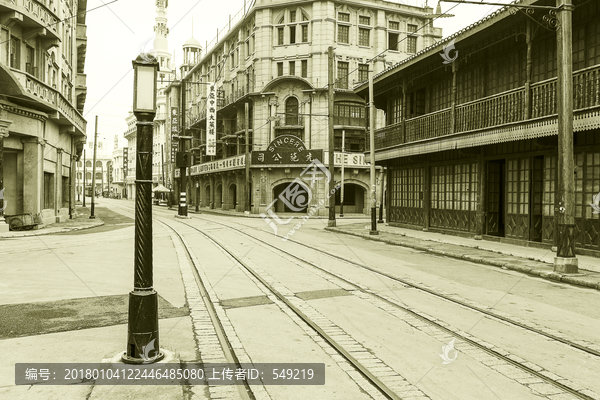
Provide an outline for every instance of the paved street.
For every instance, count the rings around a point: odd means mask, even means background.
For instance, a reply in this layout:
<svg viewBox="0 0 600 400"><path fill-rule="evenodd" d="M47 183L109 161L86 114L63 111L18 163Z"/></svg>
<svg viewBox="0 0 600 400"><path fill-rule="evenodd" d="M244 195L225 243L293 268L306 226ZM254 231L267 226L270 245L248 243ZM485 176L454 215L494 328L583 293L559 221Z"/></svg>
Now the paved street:
<svg viewBox="0 0 600 400"><path fill-rule="evenodd" d="M278 237L261 218L190 212L191 219L174 219L176 211L154 206L154 286L159 295L160 346L168 353L165 362L228 362L228 346L241 363L324 363L325 385L250 385L255 399L379 399L383 398L452 399L553 399L600 398L600 365L598 289L593 289L590 282L600 283L596 259L581 258L581 285L559 282L544 274L542 261L553 253L482 241L476 250L467 246L458 238L381 226L380 242L360 237L369 221L364 219L338 219L337 230L326 230L327 219L310 219L282 241L293 225L283 227ZM63 229L53 227L31 232L34 236L0 238L0 256L3 265L0 283L0 351L6 357L0 368L0 399L74 399L157 398L190 399L245 398L244 386L195 385L127 386L73 385L69 386L15 385L15 364L33 362L98 363L116 359L125 349L127 334L127 296L133 285L133 201L98 198L95 212L104 225L63 233L50 233ZM457 253L497 260L503 259L506 266L460 260ZM83 214L70 228L81 227L91 222ZM512 265L528 265L529 275L514 269ZM408 247L391 244L396 240L403 240Z"/></svg>

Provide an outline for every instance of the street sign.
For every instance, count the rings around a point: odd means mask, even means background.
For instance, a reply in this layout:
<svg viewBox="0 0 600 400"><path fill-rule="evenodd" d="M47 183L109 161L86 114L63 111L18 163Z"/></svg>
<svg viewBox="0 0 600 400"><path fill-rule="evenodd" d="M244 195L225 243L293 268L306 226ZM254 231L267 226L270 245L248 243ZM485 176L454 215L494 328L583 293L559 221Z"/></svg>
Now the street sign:
<svg viewBox="0 0 600 400"><path fill-rule="evenodd" d="M207 137L206 155L216 155L216 138L217 116L216 110L217 106L216 88L214 82L209 82L208 85L207 106L206 123L206 139Z"/></svg>

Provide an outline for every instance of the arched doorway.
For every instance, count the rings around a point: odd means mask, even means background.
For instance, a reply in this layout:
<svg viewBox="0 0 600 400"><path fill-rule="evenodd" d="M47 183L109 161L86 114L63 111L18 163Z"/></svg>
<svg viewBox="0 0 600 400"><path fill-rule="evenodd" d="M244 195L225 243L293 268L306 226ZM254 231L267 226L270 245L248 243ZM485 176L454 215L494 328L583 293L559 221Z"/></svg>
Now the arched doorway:
<svg viewBox="0 0 600 400"><path fill-rule="evenodd" d="M211 203L211 199L210 195L211 191L211 187L210 184L208 184L204 186L204 188L203 192L201 196L202 205L210 207Z"/></svg>
<svg viewBox="0 0 600 400"><path fill-rule="evenodd" d="M365 212L364 206L365 202L365 197L366 189L359 185L354 183L344 183L344 213L357 213L361 214ZM337 189L335 196L336 213L340 213L341 197L341 189Z"/></svg>
<svg viewBox="0 0 600 400"><path fill-rule="evenodd" d="M277 199L274 205L275 212L293 212L306 213L307 209L309 197L306 189L301 187L291 186L289 185L296 185L298 184L289 182L280 184L274 187L273 192L273 200ZM282 201L280 195L287 190L293 195L289 196L286 196L288 204L286 202ZM290 187L291 190L287 189Z"/></svg>
<svg viewBox="0 0 600 400"><path fill-rule="evenodd" d="M215 192L215 200L214 208L222 208L222 185L220 184L218 185L217 186Z"/></svg>
<svg viewBox="0 0 600 400"><path fill-rule="evenodd" d="M235 210L237 202L237 188L235 184L231 184L229 187L229 203L230 207L228 208Z"/></svg>

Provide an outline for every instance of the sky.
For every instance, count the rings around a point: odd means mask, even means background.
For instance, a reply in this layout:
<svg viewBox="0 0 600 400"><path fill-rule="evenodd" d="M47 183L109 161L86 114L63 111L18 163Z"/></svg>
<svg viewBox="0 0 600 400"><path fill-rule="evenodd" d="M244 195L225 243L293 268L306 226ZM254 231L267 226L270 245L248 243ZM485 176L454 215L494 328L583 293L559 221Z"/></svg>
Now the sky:
<svg viewBox="0 0 600 400"><path fill-rule="evenodd" d="M98 118L98 139L105 142L107 147L112 150L114 137L118 134L121 146L126 146L126 140L122 137L127 127L125 120L132 106L133 94L133 71L131 62L139 53L152 48L156 10L154 0L88 0L87 5L88 13L86 17L87 33L87 51L84 71L87 76L87 96L83 115L87 122L87 132L88 140L93 140L96 114ZM181 64L183 53L181 47L184 42L193 35L204 47L206 42L211 42L216 36L217 30L221 30L228 25L230 16L233 17L244 8L245 0L170 0L168 8L167 18L169 49L177 65ZM442 12L448 12L456 16L449 18L441 18L434 21L434 26L442 28L443 37L446 37L481 19L500 7L496 6L461 4L446 2L441 2ZM426 0L387 0L391 2L420 6L425 4ZM437 0L428 0L430 7L436 8ZM509 3L511 0L494 0L493 2ZM251 0L246 0L249 5Z"/></svg>

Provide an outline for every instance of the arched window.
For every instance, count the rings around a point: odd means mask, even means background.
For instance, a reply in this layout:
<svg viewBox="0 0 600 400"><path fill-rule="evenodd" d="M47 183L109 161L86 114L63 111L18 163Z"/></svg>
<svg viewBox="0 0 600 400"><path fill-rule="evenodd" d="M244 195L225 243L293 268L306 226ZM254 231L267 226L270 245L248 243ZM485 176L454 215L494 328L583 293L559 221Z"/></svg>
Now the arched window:
<svg viewBox="0 0 600 400"><path fill-rule="evenodd" d="M88 160L87 162L86 160L86 166L87 168L91 168L92 166L92 162Z"/></svg>
<svg viewBox="0 0 600 400"><path fill-rule="evenodd" d="M286 116L285 119L285 125L299 125L299 121L298 114L299 106L298 99L294 97L291 97L286 100L285 107Z"/></svg>
<svg viewBox="0 0 600 400"><path fill-rule="evenodd" d="M86 180L89 180L87 181L91 180L92 176L90 172L87 172L86 175Z"/></svg>
<svg viewBox="0 0 600 400"><path fill-rule="evenodd" d="M96 163L96 167L102 168L102 163L101 161L97 161Z"/></svg>

